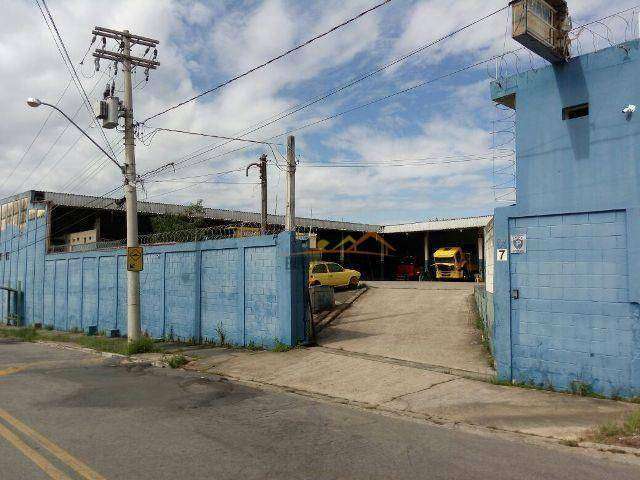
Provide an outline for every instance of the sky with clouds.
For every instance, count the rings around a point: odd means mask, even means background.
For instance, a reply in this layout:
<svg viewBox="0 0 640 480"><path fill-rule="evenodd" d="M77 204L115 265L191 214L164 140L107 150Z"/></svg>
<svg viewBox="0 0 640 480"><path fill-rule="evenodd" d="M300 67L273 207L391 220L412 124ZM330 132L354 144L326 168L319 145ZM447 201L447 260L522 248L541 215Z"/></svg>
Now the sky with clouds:
<svg viewBox="0 0 640 480"><path fill-rule="evenodd" d="M491 147L494 121L508 118L489 100L489 83L496 70L494 62L450 76L361 108L351 109L521 46L511 39L508 9L355 85L269 125L263 125L295 107L357 78L505 5L507 0L396 0L320 40L228 86L146 123L135 148L139 174L173 161L179 167L149 176L139 194L142 200L187 204L201 198L208 207L258 211L259 189L255 169L246 178L243 168L264 153L269 155L269 212L284 212L283 132L313 124L295 132L299 165L296 178L298 215L379 223L390 223L491 213L500 194L508 201L509 191L493 189L495 184L509 186L508 144L493 158ZM116 92L122 89L122 74L103 60L97 73L90 54L79 64L89 47L93 25L122 29L160 40L158 58L162 66L145 83L143 71L137 71L134 80L135 119L139 121L245 71L374 5L376 0L246 0L242 1L140 0L48 0L49 7L91 100L100 98L107 82L115 81ZM0 68L3 73L0 97L5 121L0 124L0 197L30 189L100 195L122 184L118 170L60 117L52 114L36 141L28 148L50 112L47 108L29 109L24 101L29 95L56 102L97 140L106 144L81 100L34 0L4 0L0 28ZM631 37L637 30L631 12L592 27L595 32L582 31L574 47L585 53ZM635 0L568 0L574 26L635 5ZM504 56L497 65L501 76L545 64L542 60L521 52ZM227 136L246 134L248 139L274 141L273 148L242 142L231 142L160 131L153 133L157 126ZM121 151L122 133L114 129L105 131L116 153ZM348 110L353 111L320 123L314 122Z"/></svg>

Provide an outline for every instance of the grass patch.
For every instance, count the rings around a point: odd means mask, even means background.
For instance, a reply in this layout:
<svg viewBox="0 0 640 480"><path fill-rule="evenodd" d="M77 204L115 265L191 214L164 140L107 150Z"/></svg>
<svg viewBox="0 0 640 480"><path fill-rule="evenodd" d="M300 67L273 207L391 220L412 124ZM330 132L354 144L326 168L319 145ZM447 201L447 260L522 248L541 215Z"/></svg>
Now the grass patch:
<svg viewBox="0 0 640 480"><path fill-rule="evenodd" d="M285 352L291 350L291 346L288 345L282 342L278 339L275 339L275 343L273 349L272 347L271 351L276 352Z"/></svg>
<svg viewBox="0 0 640 480"><path fill-rule="evenodd" d="M550 384L536 384L531 380L524 382L503 380L493 377L489 382L495 385L507 386L533 390L556 392L555 388Z"/></svg>
<svg viewBox="0 0 640 480"><path fill-rule="evenodd" d="M264 348L262 345L258 345L252 340L247 344L246 348L247 350L254 351L264 350Z"/></svg>
<svg viewBox="0 0 640 480"><path fill-rule="evenodd" d="M32 342L37 340L39 336L38 332L35 328L31 327L20 327L16 328L4 328L0 330L0 337L7 338L12 338L23 341L28 342Z"/></svg>
<svg viewBox="0 0 640 480"><path fill-rule="evenodd" d="M590 435L591 439L599 443L614 444L636 447L640 447L640 409L628 415L622 422L609 422L599 425Z"/></svg>
<svg viewBox="0 0 640 480"><path fill-rule="evenodd" d="M90 348L99 351L119 354L124 355L132 355L138 353L143 353L154 352L158 350L154 340L148 337L143 337L139 341L129 344L126 338L110 338L103 336L87 336L82 333L72 332L61 332L50 329L45 326L43 330L37 330L32 327L0 327L0 337L7 338L14 338L19 340L32 342L40 340L68 343L73 343L86 348Z"/></svg>
<svg viewBox="0 0 640 480"><path fill-rule="evenodd" d="M150 353L158 351L157 347L154 340L152 338L143 336L139 340L127 343L126 354L131 355L145 353Z"/></svg>
<svg viewBox="0 0 640 480"><path fill-rule="evenodd" d="M176 354L169 357L166 361L170 368L174 369L179 368L189 363L189 361L184 355L180 354Z"/></svg>
<svg viewBox="0 0 640 480"><path fill-rule="evenodd" d="M595 393L592 386L583 382L577 381L572 381L570 385L571 391L574 394L579 396L595 398L604 399L608 398L603 395Z"/></svg>

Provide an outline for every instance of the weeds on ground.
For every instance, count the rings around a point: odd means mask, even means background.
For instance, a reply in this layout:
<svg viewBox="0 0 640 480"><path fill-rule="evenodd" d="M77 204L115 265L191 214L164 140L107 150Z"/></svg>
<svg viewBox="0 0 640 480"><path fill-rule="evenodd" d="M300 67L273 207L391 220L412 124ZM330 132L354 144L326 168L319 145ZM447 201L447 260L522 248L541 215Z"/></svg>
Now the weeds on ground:
<svg viewBox="0 0 640 480"><path fill-rule="evenodd" d="M495 360L492 352L490 340L490 335L488 329L483 320L477 311L477 307L476 312L475 327L480 334L482 347L485 351L487 355L487 363L491 368L495 368Z"/></svg>
<svg viewBox="0 0 640 480"><path fill-rule="evenodd" d="M48 324L43 326L43 329L49 331L53 331L54 329L54 325L50 324Z"/></svg>
<svg viewBox="0 0 640 480"><path fill-rule="evenodd" d="M224 330L222 323L221 322L217 324L216 329L216 333L218 336L219 345L221 346L225 346L227 345L226 338L226 333Z"/></svg>
<svg viewBox="0 0 640 480"><path fill-rule="evenodd" d="M168 357L166 361L170 368L174 369L179 368L189 363L189 361L184 355L180 354L176 354L169 357Z"/></svg>
<svg viewBox="0 0 640 480"><path fill-rule="evenodd" d="M116 353L124 353L123 350L126 343L125 339L112 339L92 337L84 337L86 336L71 333L59 332L54 331L48 328L38 331L31 327L24 327L20 328L6 328L0 329L0 337L15 338L25 341L45 340L72 343L102 351L106 351Z"/></svg>
<svg viewBox="0 0 640 480"><path fill-rule="evenodd" d="M572 381L570 385L571 392L579 396L606 399L607 397L603 395L595 393L593 389L592 385L579 381Z"/></svg>
<svg viewBox="0 0 640 480"><path fill-rule="evenodd" d="M264 348L262 345L258 345L252 340L247 344L246 349L252 351L264 350Z"/></svg>
<svg viewBox="0 0 640 480"><path fill-rule="evenodd" d="M599 443L616 444L635 447L640 447L640 409L626 416L625 421L619 422L610 422L600 425L591 433L590 438Z"/></svg>
<svg viewBox="0 0 640 480"><path fill-rule="evenodd" d="M127 355L132 355L137 354L157 352L158 350L157 346L154 340L149 337L143 336L138 340L131 342L127 343L126 352Z"/></svg>
<svg viewBox="0 0 640 480"><path fill-rule="evenodd" d="M288 345L282 342L278 339L276 337L274 346L271 350L271 351L276 352L285 352L291 350L291 346Z"/></svg>
<svg viewBox="0 0 640 480"><path fill-rule="evenodd" d="M33 342L39 338L38 332L35 328L31 327L20 327L16 328L9 328L0 330L0 337L7 338L13 338L27 342Z"/></svg>

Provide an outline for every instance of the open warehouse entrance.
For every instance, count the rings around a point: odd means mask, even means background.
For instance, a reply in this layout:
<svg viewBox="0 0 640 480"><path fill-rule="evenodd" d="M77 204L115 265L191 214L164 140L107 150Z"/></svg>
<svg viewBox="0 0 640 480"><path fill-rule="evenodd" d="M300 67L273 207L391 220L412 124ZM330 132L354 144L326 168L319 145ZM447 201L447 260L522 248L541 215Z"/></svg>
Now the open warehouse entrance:
<svg viewBox="0 0 640 480"><path fill-rule="evenodd" d="M477 276L484 279L484 229L492 218L489 216L427 221L426 222L385 226L383 236L386 241L395 248L394 254L386 259L384 270L384 280L413 280L422 279L431 280L451 278L473 280Z"/></svg>
<svg viewBox="0 0 640 480"><path fill-rule="evenodd" d="M447 256L454 262L457 258L459 266L466 262L473 265L469 275L463 275L468 280L476 279L476 274L484 278L484 231L492 216L430 221L381 227L379 231L353 231L329 229L317 230L310 252L311 260L320 260L339 263L345 267L360 271L364 280L436 280L438 276L436 265L445 262L445 267L439 266L440 271L446 267ZM446 278L457 278L452 273ZM449 249L445 253L442 249Z"/></svg>

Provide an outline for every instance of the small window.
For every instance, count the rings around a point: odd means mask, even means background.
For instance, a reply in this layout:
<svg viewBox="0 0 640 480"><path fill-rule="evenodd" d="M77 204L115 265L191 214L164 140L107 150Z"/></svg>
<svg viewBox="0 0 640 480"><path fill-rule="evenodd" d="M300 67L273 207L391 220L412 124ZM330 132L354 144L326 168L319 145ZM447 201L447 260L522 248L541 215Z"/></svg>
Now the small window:
<svg viewBox="0 0 640 480"><path fill-rule="evenodd" d="M344 268L338 264L334 263L330 263L327 265L330 273L344 272Z"/></svg>
<svg viewBox="0 0 640 480"><path fill-rule="evenodd" d="M565 107L563 110L563 120L569 120L577 118L584 117L589 115L589 104L587 103L569 107Z"/></svg>
<svg viewBox="0 0 640 480"><path fill-rule="evenodd" d="M313 267L312 273L316 274L321 273L327 273L327 270L326 265L322 264L318 264Z"/></svg>

